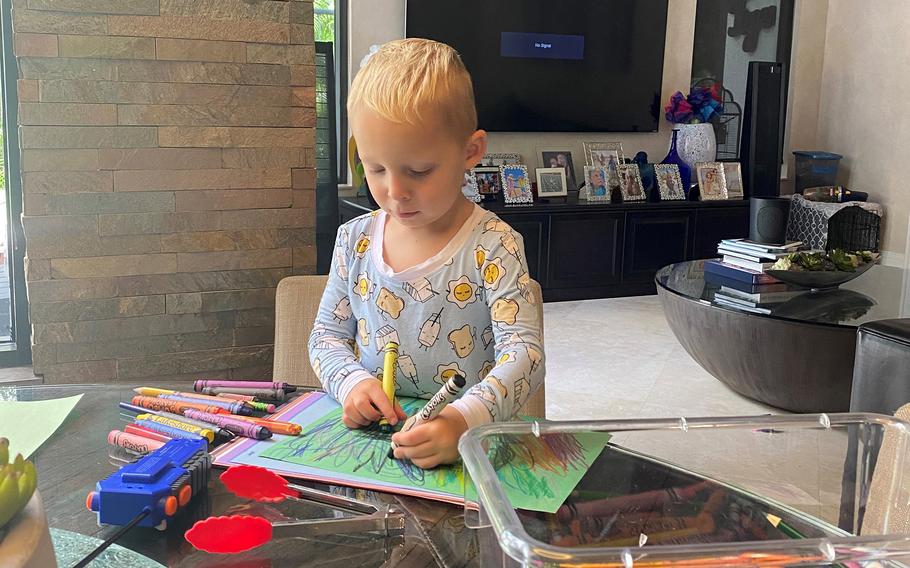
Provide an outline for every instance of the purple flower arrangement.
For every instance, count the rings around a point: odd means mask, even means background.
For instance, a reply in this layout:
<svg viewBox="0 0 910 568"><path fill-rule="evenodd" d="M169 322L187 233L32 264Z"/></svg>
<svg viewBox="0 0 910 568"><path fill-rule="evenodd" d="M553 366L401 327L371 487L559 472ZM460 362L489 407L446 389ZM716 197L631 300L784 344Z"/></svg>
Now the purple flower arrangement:
<svg viewBox="0 0 910 568"><path fill-rule="evenodd" d="M696 87L691 90L688 96L683 95L679 90L671 96L669 103L665 108L665 117L669 122L686 124L691 123L702 123L709 122L716 117L720 116L723 107L720 96L720 85L716 83L710 87Z"/></svg>

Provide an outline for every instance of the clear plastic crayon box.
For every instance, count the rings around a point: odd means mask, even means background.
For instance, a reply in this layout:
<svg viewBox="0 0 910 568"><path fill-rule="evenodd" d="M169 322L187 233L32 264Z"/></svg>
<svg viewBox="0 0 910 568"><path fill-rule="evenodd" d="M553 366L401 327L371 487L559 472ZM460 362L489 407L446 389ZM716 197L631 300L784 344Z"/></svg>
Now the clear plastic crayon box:
<svg viewBox="0 0 910 568"><path fill-rule="evenodd" d="M910 423L884 415L837 414L568 422L528 422L496 423L469 430L460 442L466 477L466 524L478 531L483 566L711 567L730 566L910 566L910 471L907 466ZM531 462L555 471L581 467L585 472L555 513L516 509L507 493L545 494L548 488L514 472ZM571 451L572 441L594 432L610 434L609 441L596 447L591 463L581 463Z"/></svg>

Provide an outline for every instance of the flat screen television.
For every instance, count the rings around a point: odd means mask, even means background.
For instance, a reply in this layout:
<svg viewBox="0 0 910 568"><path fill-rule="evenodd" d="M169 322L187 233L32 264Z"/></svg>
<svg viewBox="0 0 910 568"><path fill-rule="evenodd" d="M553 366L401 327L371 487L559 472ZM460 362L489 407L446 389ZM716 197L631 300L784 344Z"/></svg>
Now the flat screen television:
<svg viewBox="0 0 910 568"><path fill-rule="evenodd" d="M628 132L657 131L661 113L661 90L668 0L406 0L406 37L423 37L446 43L457 49L472 76L480 127L490 131L533 132L549 131L572 132Z"/></svg>

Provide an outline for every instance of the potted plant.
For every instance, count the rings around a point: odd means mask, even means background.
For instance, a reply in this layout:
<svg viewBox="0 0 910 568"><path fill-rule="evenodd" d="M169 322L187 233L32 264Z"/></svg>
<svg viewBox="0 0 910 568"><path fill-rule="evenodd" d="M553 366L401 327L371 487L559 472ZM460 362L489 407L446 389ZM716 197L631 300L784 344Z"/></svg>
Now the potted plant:
<svg viewBox="0 0 910 568"><path fill-rule="evenodd" d="M24 568L56 566L56 560L46 518L40 498L36 491L37 483L37 474L33 463L19 454L10 462L9 456L9 440L0 437L0 558L5 566Z"/></svg>

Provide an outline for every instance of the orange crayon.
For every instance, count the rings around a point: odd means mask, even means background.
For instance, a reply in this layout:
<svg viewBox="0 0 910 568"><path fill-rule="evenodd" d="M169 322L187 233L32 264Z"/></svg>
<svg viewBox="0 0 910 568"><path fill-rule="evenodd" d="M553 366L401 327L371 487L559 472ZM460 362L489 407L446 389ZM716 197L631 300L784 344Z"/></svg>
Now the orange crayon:
<svg viewBox="0 0 910 568"><path fill-rule="evenodd" d="M170 412L176 414L183 414L184 410L190 408L213 414L228 414L229 412L223 408L207 405L201 402L199 404L161 398L137 395L132 398L131 404L152 410Z"/></svg>
<svg viewBox="0 0 910 568"><path fill-rule="evenodd" d="M274 433L286 435L299 435L302 431L302 427L295 423L271 420L246 416L235 416L232 418L243 420L254 423L267 428Z"/></svg>

